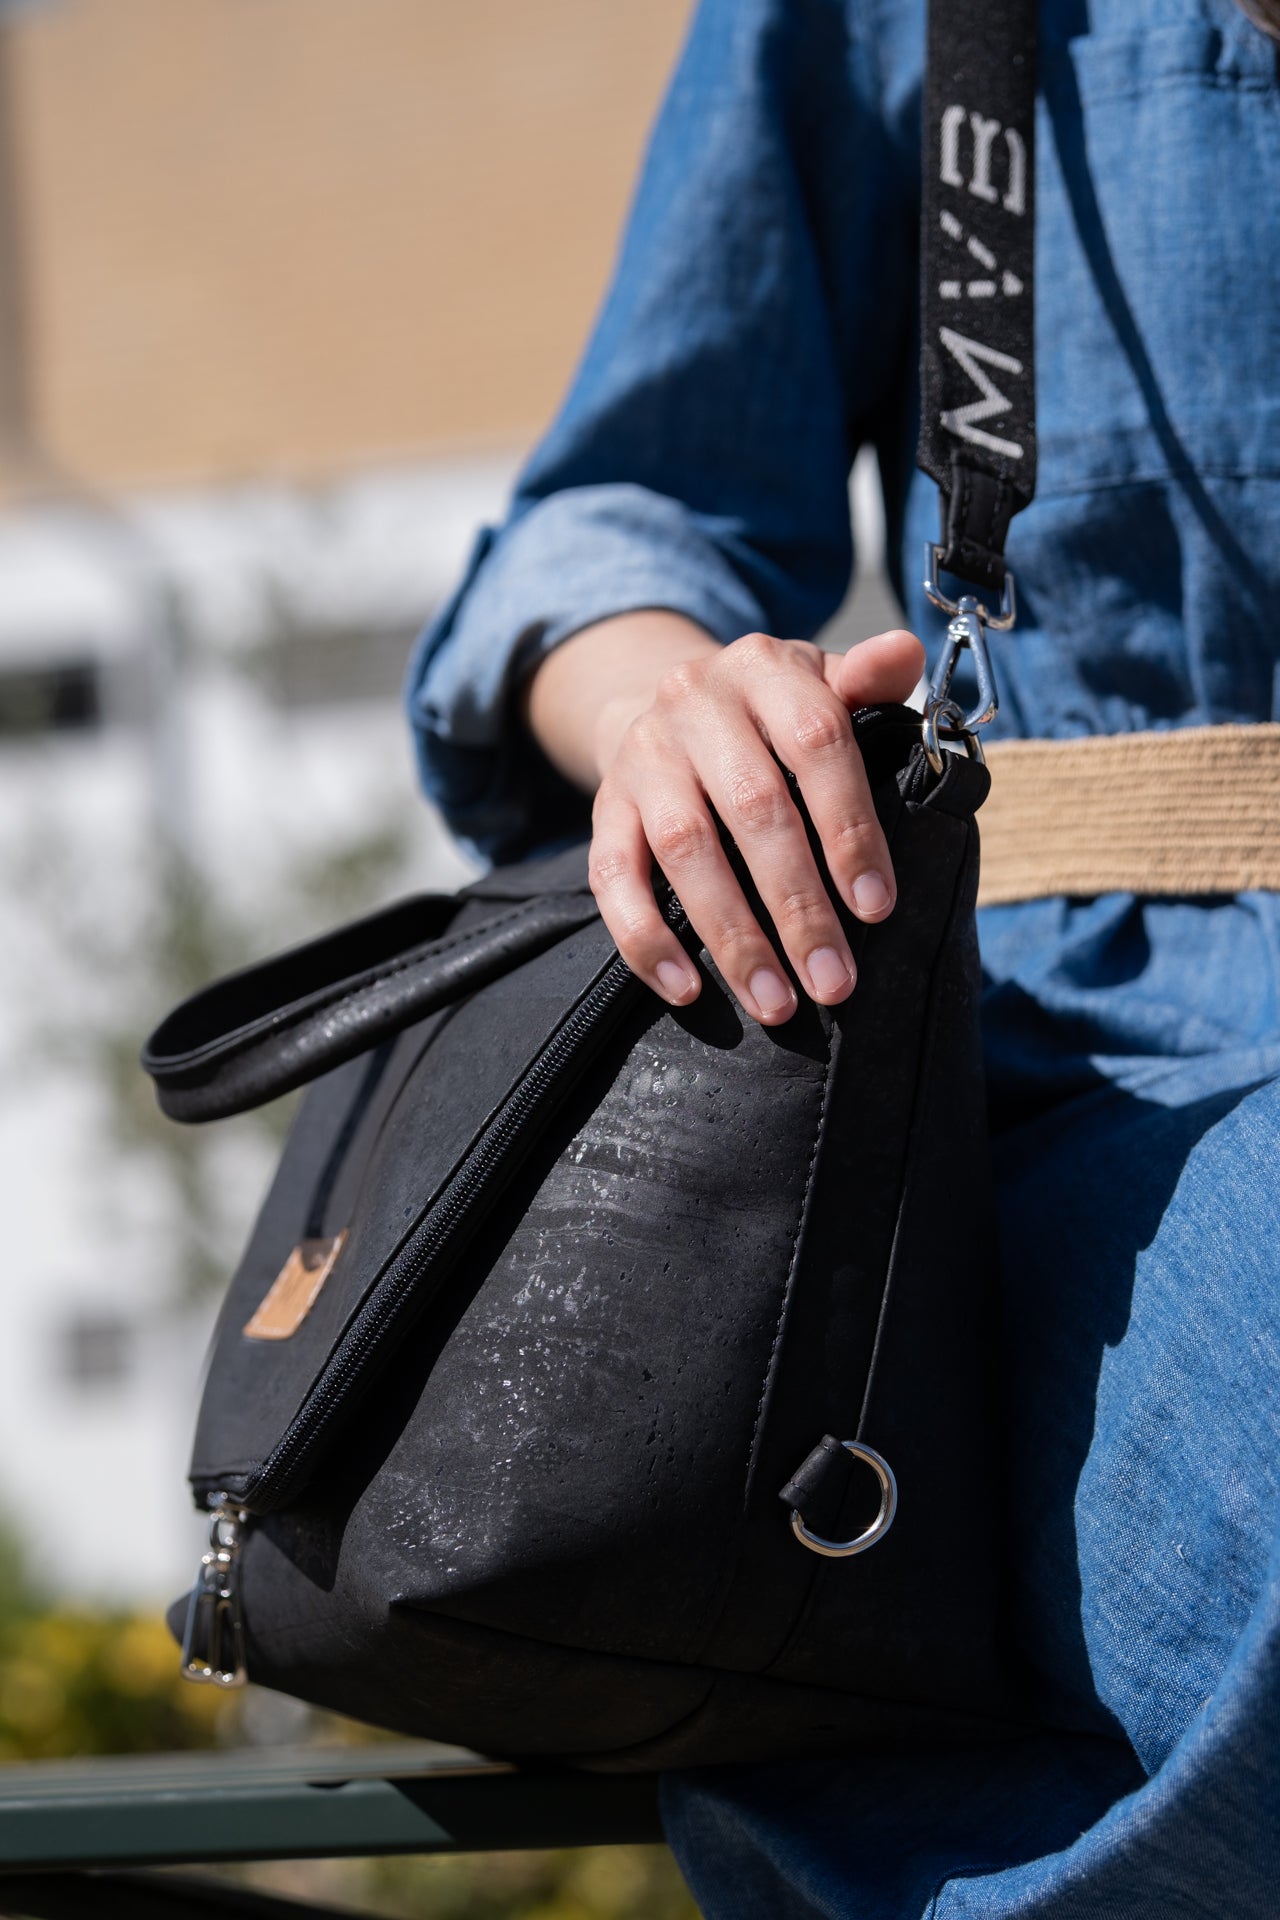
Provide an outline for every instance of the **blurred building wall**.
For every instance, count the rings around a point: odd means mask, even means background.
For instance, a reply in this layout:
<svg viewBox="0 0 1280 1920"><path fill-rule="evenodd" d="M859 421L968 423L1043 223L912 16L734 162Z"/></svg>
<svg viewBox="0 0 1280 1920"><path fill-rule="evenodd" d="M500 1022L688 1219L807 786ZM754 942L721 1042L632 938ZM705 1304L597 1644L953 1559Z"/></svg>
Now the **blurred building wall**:
<svg viewBox="0 0 1280 1920"><path fill-rule="evenodd" d="M0 1276L0 1525L15 1525L41 1578L68 1595L157 1601L189 1579L200 1535L182 1483L210 1318L272 1168L273 1142L230 1126L194 1140L157 1126L135 1057L142 1036L178 990L174 969L194 940L206 972L286 943L395 891L456 885L467 869L415 786L397 690L412 635L456 577L479 520L499 517L518 457L557 402L603 290L644 135L677 46L684 0L31 0L13 12L0 3L0 1179L7 1248ZM191 892L173 897L175 859Z"/></svg>
<svg viewBox="0 0 1280 1920"><path fill-rule="evenodd" d="M265 475L308 478L478 440L523 444L555 406L603 287L646 130L689 9L685 0L67 0L49 0L8 22L9 151L26 354L26 419L56 469L96 490Z"/></svg>

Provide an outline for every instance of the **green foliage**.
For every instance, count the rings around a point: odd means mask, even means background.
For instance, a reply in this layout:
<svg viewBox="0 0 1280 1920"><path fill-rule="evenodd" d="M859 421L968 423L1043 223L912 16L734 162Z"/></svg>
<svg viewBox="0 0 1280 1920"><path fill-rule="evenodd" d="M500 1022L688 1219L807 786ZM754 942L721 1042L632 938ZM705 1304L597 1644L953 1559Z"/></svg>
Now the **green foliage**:
<svg viewBox="0 0 1280 1920"><path fill-rule="evenodd" d="M180 1677L175 1644L159 1616L46 1606L28 1579L18 1541L0 1525L0 1763L236 1745L245 1738L245 1695L190 1685ZM510 1920L696 1920L696 1910L667 1851L660 1847L626 1847L458 1856L270 1863L222 1870L221 1877L314 1901L347 1905L394 1920ZM318 1713L311 1715L309 1738L322 1745L377 1742L376 1731Z"/></svg>
<svg viewBox="0 0 1280 1920"><path fill-rule="evenodd" d="M397 1920L545 1920L697 1920L697 1910L667 1849L655 1846L622 1846L592 1849L343 1862L318 1862L255 1868L237 1877L259 1887L299 1898L340 1903Z"/></svg>
<svg viewBox="0 0 1280 1920"><path fill-rule="evenodd" d="M0 1759L7 1761L48 1759L99 1754L161 1751L206 1746L227 1738L233 1730L239 1702L210 1688L191 1686L180 1679L175 1646L162 1621L152 1617L61 1608L9 1617L0 1631Z"/></svg>
<svg viewBox="0 0 1280 1920"><path fill-rule="evenodd" d="M240 1712L240 1699L182 1681L174 1642L160 1616L51 1604L31 1580L19 1538L0 1521L0 1762L44 1760L99 1754L164 1751L233 1741Z"/></svg>
<svg viewBox="0 0 1280 1920"><path fill-rule="evenodd" d="M19 1536L8 1524L0 1519L0 1655L4 1649L5 1637L11 1624L40 1610L45 1601L32 1580Z"/></svg>
<svg viewBox="0 0 1280 1920"><path fill-rule="evenodd" d="M68 1066L99 1090L104 1106L103 1153L157 1168L168 1195L175 1304L226 1286L247 1223L228 1202L217 1168L237 1141L265 1169L282 1140L296 1106L296 1095L222 1123L215 1138L201 1129L174 1125L161 1114L138 1058L144 1036L169 1008L217 977L370 909L403 885L411 841L407 821L389 805L381 818L313 853L283 852L277 869L251 914L176 842L159 835L148 854L144 885L131 909L103 916L97 891L84 885L75 837L51 819L37 822L10 880L48 936L51 951L71 959L67 968L51 967L42 982L44 1007L25 1043L34 1064Z"/></svg>
<svg viewBox="0 0 1280 1920"><path fill-rule="evenodd" d="M0 1624L0 1763L234 1745L242 1735L243 1697L181 1680L174 1642L159 1617L71 1610L27 1611L24 1602ZM558 1920L696 1920L696 1910L666 1849L659 1847L626 1847L413 1858L268 1863L223 1871L220 1877L319 1902L343 1904L395 1920ZM317 1713L312 1728L318 1743L376 1739L372 1732Z"/></svg>

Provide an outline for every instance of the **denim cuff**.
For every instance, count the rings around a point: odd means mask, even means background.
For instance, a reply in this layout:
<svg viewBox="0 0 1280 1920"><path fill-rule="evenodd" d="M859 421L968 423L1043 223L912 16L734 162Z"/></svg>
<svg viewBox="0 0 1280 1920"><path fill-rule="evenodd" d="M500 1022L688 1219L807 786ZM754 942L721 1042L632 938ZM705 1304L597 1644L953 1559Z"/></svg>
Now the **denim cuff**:
<svg viewBox="0 0 1280 1920"><path fill-rule="evenodd" d="M514 696L522 680L547 653L578 630L610 616L653 607L691 618L724 644L765 623L763 610L725 554L736 533L731 524L695 514L682 503L632 484L567 488L533 504L516 506L504 530L480 534L461 587L426 630L415 652L406 690L423 785L463 844L489 861L508 862L588 834L591 802L550 767L514 712Z"/></svg>

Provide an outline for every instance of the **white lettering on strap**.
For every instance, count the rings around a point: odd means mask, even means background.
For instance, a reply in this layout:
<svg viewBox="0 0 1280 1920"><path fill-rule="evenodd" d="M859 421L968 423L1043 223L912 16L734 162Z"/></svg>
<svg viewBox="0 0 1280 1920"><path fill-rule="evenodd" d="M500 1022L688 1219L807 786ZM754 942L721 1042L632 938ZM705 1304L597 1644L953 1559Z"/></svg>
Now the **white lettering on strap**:
<svg viewBox="0 0 1280 1920"><path fill-rule="evenodd" d="M971 298L992 298L998 292L1007 297L1014 297L1024 292L1023 283L1017 275L1006 269L1001 272L999 283L990 278L976 278L965 283L956 278L947 278L938 283L941 298L958 299L966 294ZM997 255L974 235L967 235L963 224L948 209L940 211L940 224L947 236L956 241L964 241L968 252L990 275L998 266Z"/></svg>
<svg viewBox="0 0 1280 1920"><path fill-rule="evenodd" d="M955 187L963 186L964 182L959 170L959 141L960 129L966 118L966 110L961 105L952 105L944 110L941 122L941 157L940 178L944 184Z"/></svg>
<svg viewBox="0 0 1280 1920"><path fill-rule="evenodd" d="M985 201L993 203L1000 198L990 178L991 150L997 134L1002 130L999 120L988 119L974 111L968 116L974 139L973 173L969 183L969 193Z"/></svg>
<svg viewBox="0 0 1280 1920"><path fill-rule="evenodd" d="M1026 178L1027 160L1026 147L1021 135L1014 128L1005 128L1005 138L1009 155L1009 186L1002 203L1006 210L1018 216L1025 214L1026 206Z"/></svg>
<svg viewBox="0 0 1280 1920"><path fill-rule="evenodd" d="M1010 213L1022 217L1026 210L1027 149L1022 135L1016 130L956 103L943 110L940 126L940 179L943 184L957 189L966 186L973 196L992 204L998 201ZM1003 132L1008 157L1008 183L1002 197L992 181L992 154L997 137ZM973 134L972 173L967 183L961 170L960 157L961 132L966 122Z"/></svg>
<svg viewBox="0 0 1280 1920"><path fill-rule="evenodd" d="M1006 413L1012 405L1010 401L983 369L984 365L1018 376L1023 372L1023 363L1014 357L970 339L947 327L939 328L939 338L945 350L951 354L980 391L981 398L942 413L941 422L944 429L971 443L1020 460L1024 451L1021 444L985 431L977 423Z"/></svg>

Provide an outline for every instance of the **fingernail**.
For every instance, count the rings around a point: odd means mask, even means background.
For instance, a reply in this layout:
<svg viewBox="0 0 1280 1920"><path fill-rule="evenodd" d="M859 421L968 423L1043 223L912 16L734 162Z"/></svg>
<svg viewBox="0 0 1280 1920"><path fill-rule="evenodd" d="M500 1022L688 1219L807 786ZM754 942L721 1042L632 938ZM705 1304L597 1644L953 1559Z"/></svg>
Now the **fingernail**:
<svg viewBox="0 0 1280 1920"><path fill-rule="evenodd" d="M671 1000L678 1003L686 999L696 990L697 982L690 972L672 960L662 960L657 963L656 975L664 994Z"/></svg>
<svg viewBox="0 0 1280 1920"><path fill-rule="evenodd" d="M781 976L769 969L761 967L750 976L748 985L759 1011L766 1016L770 1016L790 1007L795 1000L791 987Z"/></svg>
<svg viewBox="0 0 1280 1920"><path fill-rule="evenodd" d="M811 984L816 993L823 995L836 995L844 992L852 985L853 975L852 969L834 948L822 947L810 953L806 963Z"/></svg>
<svg viewBox="0 0 1280 1920"><path fill-rule="evenodd" d="M861 916L872 917L882 913L891 903L890 891L881 875L874 871L868 871L857 878L853 885L853 896L856 909Z"/></svg>

